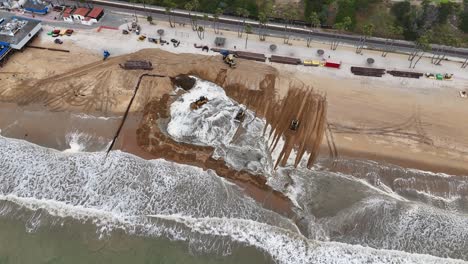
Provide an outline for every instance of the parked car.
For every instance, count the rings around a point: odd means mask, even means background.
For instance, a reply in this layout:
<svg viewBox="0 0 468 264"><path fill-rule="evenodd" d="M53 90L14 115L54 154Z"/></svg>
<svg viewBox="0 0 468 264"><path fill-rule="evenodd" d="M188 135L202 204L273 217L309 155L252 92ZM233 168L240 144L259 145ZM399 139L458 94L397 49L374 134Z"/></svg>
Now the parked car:
<svg viewBox="0 0 468 264"><path fill-rule="evenodd" d="M54 43L59 44L63 44L63 41L60 39L56 39L55 38Z"/></svg>

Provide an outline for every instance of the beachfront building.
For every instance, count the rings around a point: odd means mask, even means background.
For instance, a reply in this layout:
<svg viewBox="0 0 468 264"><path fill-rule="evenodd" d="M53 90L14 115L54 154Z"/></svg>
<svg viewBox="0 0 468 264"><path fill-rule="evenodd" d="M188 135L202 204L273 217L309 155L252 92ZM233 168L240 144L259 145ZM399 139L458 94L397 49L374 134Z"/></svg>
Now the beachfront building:
<svg viewBox="0 0 468 264"><path fill-rule="evenodd" d="M70 8L66 8L63 13L62 17L65 22L73 23L74 21L72 16L73 10Z"/></svg>
<svg viewBox="0 0 468 264"><path fill-rule="evenodd" d="M70 8L65 9L62 15L63 20L71 23L78 22L82 24L91 26L95 23L99 22L104 15L104 11L102 8L96 7L91 10L87 8L82 8L82 7L75 10L73 10Z"/></svg>
<svg viewBox="0 0 468 264"><path fill-rule="evenodd" d="M91 11L87 8L80 7L73 12L72 17L75 20L81 21L86 19L87 14Z"/></svg>
<svg viewBox="0 0 468 264"><path fill-rule="evenodd" d="M96 7L92 9L87 16L87 17L91 23L97 23L104 15L104 9L99 7Z"/></svg>
<svg viewBox="0 0 468 264"><path fill-rule="evenodd" d="M31 39L36 36L42 27L41 22L37 20L14 16L10 18L0 18L0 66L5 62L9 55L15 50L22 50Z"/></svg>
<svg viewBox="0 0 468 264"><path fill-rule="evenodd" d="M25 12L31 12L29 13L44 15L48 13L50 6L47 2L42 1L38 0L27 0L22 6Z"/></svg>

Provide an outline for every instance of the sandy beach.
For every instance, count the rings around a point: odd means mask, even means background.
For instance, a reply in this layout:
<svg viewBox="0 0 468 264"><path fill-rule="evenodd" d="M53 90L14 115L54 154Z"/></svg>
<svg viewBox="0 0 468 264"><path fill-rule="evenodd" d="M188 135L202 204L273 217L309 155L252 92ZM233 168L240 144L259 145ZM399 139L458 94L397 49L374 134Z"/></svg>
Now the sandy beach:
<svg viewBox="0 0 468 264"><path fill-rule="evenodd" d="M241 80L245 84L254 84L259 70L265 72L268 64L279 71L277 96L284 96L291 81L309 85L316 91L326 94L328 105L327 119L338 153L343 156L386 161L407 167L422 169L453 174L466 175L468 170L468 123L462 121L468 112L468 102L458 96L458 90L467 85L466 77L455 74L454 81L441 81L426 79L415 80L391 77L376 78L356 76L347 71L348 65L340 70L283 65L271 63L261 63L239 60L239 68L246 80ZM16 104L30 108L45 103L41 98L44 92L51 93L45 104L47 109L54 111L63 111L101 116L111 116L123 113L132 91L133 78L125 79L113 74L112 69L105 71L105 77L92 70L94 65L100 65L98 50L92 49L86 50L78 39L85 38L83 42L89 44L86 38L91 38L93 30L77 32L72 42L66 41L61 48L69 49L71 53L65 53L34 49L29 49L25 52L14 54L12 59L0 72L3 84L0 93L3 102ZM146 81L142 84L143 88L132 111L142 111L148 98L157 98L162 91L168 92L171 88L158 82ZM75 101L73 93L82 93L76 89L68 89L79 82L67 76L80 76L86 78L95 73L95 77L86 79L89 85L95 85L95 89L86 89L86 97L93 100ZM179 59L186 61L189 57L209 65L223 66L218 57L212 57L216 53L210 53L206 56L182 54ZM187 67L182 63L165 72L164 65L171 64L167 61L162 64L156 64L157 72L166 75L173 75L177 72L187 73ZM43 34L32 44L39 46L54 47L47 35ZM123 37L115 32L108 30L95 37L96 41L103 35L104 39ZM188 42L183 49L176 49L170 46L163 49L177 52L189 50L198 54L202 51L192 48ZM234 71L228 77L228 82L240 82L240 77ZM134 40L137 49L153 44ZM390 59L404 61L404 55L392 54ZM200 73L209 76L214 81L213 71L206 70ZM61 95L65 90L69 91L70 100ZM352 48L342 47L340 52L351 52ZM322 143L322 150L328 149L326 139ZM378 52L366 51L366 56L373 53L376 57ZM322 43L314 43L320 48L326 48ZM12 123L4 118L5 126ZM182 35L180 28L174 35ZM443 66L453 71L453 66ZM322 151L320 155L327 155L327 151ZM25 133L17 131L18 137ZM48 62L53 56L53 64ZM78 56L80 60L72 60ZM88 74L84 77L80 72ZM38 89L38 85L45 86ZM161 22L160 27L165 25Z"/></svg>
<svg viewBox="0 0 468 264"><path fill-rule="evenodd" d="M179 47L138 41L135 34L124 35L118 30L77 29L71 37L63 36L63 44L59 46L46 33L54 28L48 25L30 45L46 48L60 48L67 52L30 48L13 54L0 72L0 148L3 153L0 192L1 232L10 237L11 230L23 230L23 221L27 232L17 238L18 248L38 240L63 241L85 229L94 234L72 243L49 243L53 249L63 245L63 259L92 250L100 259L132 258L134 252L153 252L153 246L162 250L141 259L154 260L167 253L176 260L199 256L200 262L212 263L261 261L283 263L396 263L461 263L468 260L466 241L468 179L468 100L459 97L459 91L468 87L468 76L460 67L460 58L450 58L437 67L424 57L413 71L454 73L453 80L411 79L385 75L381 78L352 75L351 66L367 67L366 58L373 57L375 68L408 70L407 55L391 53L384 59L378 51L367 49L356 55L354 47L342 46L331 52L327 43L313 42L309 49L302 40L293 39L288 46L279 38L268 37L266 41L258 41L258 36L250 35L248 44L234 32L222 31L227 40L226 48L302 58L321 59L316 49L326 50L323 58L342 62L342 68L310 67L236 59L237 67L231 68L223 62L219 53L194 48L194 44L211 46L217 36L208 28L202 41L187 27L170 28L165 21L157 21L155 26L142 21L142 34L153 36L157 29L165 29L164 38L181 40ZM131 60L150 61L153 70L126 70L122 65ZM112 54L107 60L101 59L104 49ZM269 51L270 43L279 46L276 52ZM182 88L180 77L192 84ZM291 120L300 120L299 126L291 128ZM38 258L52 258L52 254L38 254ZM10 246L5 254L18 254ZM197 105L202 95L208 102ZM241 111L244 119L236 119ZM130 19L132 14L120 14Z"/></svg>

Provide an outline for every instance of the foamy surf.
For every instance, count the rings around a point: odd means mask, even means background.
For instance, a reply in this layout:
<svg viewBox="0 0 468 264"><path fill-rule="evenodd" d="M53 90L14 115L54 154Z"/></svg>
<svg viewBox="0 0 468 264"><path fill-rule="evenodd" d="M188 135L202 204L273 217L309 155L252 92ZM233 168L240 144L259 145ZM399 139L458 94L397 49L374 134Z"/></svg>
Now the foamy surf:
<svg viewBox="0 0 468 264"><path fill-rule="evenodd" d="M412 263L465 263L461 260L443 259L426 255L412 254L396 251L380 250L359 246L353 246L341 243L331 242L322 242L308 239L296 232L246 219L224 218L195 218L176 215L147 215L152 221L143 221L135 222L136 218L122 218L109 213L96 210L73 206L54 201L47 201L28 198L21 198L9 195L10 196L0 196L0 201L9 201L33 211L46 210L50 215L62 218L71 216L84 221L92 220L97 225L100 232L104 235L115 228L123 229L134 235L143 235L153 237L164 236L174 240L187 241L198 250L205 253L229 253L229 248L223 248L234 242L247 245L254 246L268 254L278 263ZM34 226L28 231L32 232L41 225L40 217L29 219L28 226ZM12 212L1 208L0 215ZM223 243L211 243L207 240L219 240Z"/></svg>
<svg viewBox="0 0 468 264"><path fill-rule="evenodd" d="M187 241L198 250L214 250L223 254L229 251L230 243L238 243L253 246L266 253L279 263L462 263L462 261L415 254L419 253L466 258L466 217L441 210L429 211L430 207L419 207L415 204L396 200L384 195L360 181L326 172L311 172L307 170L289 171L300 190L296 195L299 202L307 213L320 215L320 208L312 206L317 203L336 211L333 216L325 216L326 212L314 223L310 223L310 229L321 228L331 239L345 242L350 244L314 240L303 236L290 220L263 208L253 200L245 196L239 188L219 177L213 172L194 167L161 160L147 161L119 151L112 152L106 161L104 153L64 153L34 145L28 142L0 137L0 200L12 202L33 211L43 211L60 218L71 217L84 221L92 220L103 234L115 228L120 228L131 234L146 236L165 237L176 240ZM330 194L337 196L345 194L360 194L360 197L344 197L348 203L339 203L345 208L334 208L334 202ZM40 214L27 225L32 233L41 225ZM351 244L363 244L379 248L407 250L413 253L374 249ZM347 232L351 223L363 223L359 232ZM379 229L377 223L365 221L381 219L385 219L387 229ZM0 211L2 215L14 213L4 206ZM211 241L220 239L224 241L214 247ZM327 186L339 188L331 191ZM396 211L399 217L393 217Z"/></svg>

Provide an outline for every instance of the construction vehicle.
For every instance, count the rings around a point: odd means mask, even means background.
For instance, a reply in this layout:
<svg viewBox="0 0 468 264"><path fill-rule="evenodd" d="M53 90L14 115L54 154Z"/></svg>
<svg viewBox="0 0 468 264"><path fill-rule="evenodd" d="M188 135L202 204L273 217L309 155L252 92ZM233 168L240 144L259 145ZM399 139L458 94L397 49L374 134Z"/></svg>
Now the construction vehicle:
<svg viewBox="0 0 468 264"><path fill-rule="evenodd" d="M235 117L235 121L242 122L243 122L243 121L245 118L245 110L241 108L240 108Z"/></svg>
<svg viewBox="0 0 468 264"><path fill-rule="evenodd" d="M297 119L293 119L291 122L290 127L289 126L290 130L295 131L298 129L300 123L299 122Z"/></svg>
<svg viewBox="0 0 468 264"><path fill-rule="evenodd" d="M110 52L106 50L104 50L103 55L103 60L105 60L110 56Z"/></svg>
<svg viewBox="0 0 468 264"><path fill-rule="evenodd" d="M204 97L206 96L201 96L199 99L194 102L190 104L191 109L194 110L198 109L202 106L208 102L208 98Z"/></svg>
<svg viewBox="0 0 468 264"><path fill-rule="evenodd" d="M230 54L224 58L224 62L230 66L228 67L235 68L236 68L236 62L234 60L234 55L232 54Z"/></svg>
<svg viewBox="0 0 468 264"><path fill-rule="evenodd" d="M236 66L236 64L234 60L234 54L232 54L227 50L219 50L220 53L223 57L223 61L232 68L235 68Z"/></svg>

